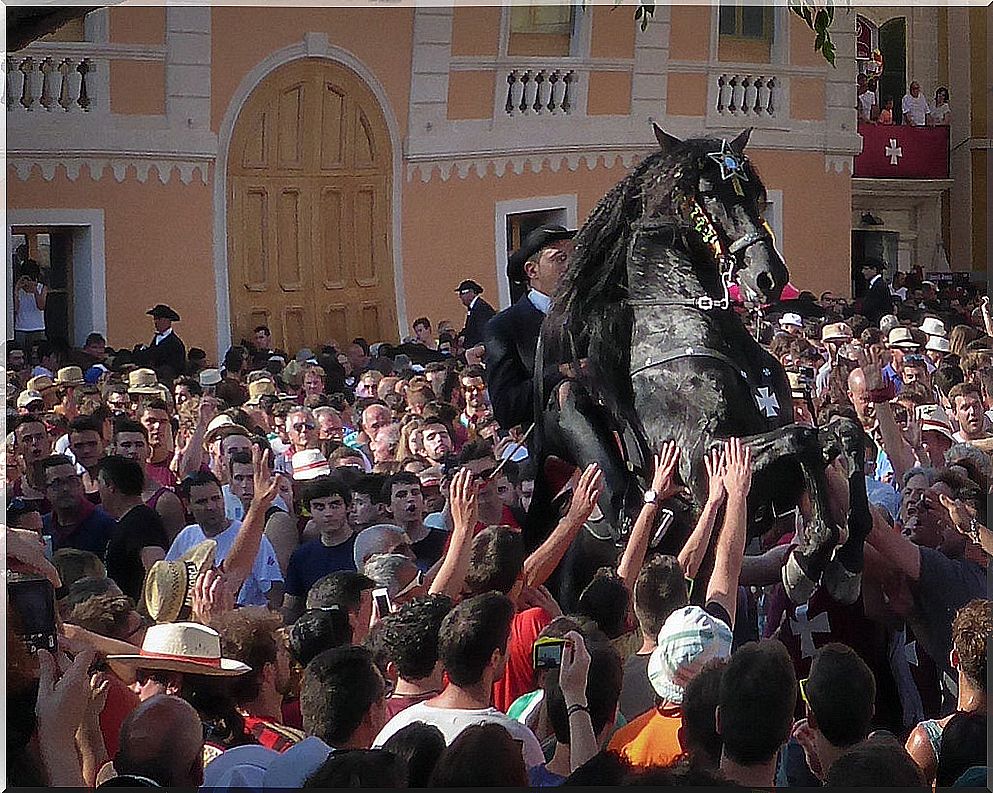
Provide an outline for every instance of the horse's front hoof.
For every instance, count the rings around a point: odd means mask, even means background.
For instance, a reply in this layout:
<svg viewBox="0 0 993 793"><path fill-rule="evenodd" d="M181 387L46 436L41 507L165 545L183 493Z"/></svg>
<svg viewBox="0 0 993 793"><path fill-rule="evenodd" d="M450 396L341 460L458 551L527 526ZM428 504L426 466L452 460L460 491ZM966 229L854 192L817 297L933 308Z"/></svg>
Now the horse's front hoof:
<svg viewBox="0 0 993 793"><path fill-rule="evenodd" d="M850 605L856 602L860 595L862 574L850 572L836 559L832 559L827 565L822 576L822 583L830 595L837 601L845 605Z"/></svg>
<svg viewBox="0 0 993 793"><path fill-rule="evenodd" d="M788 557L782 569L782 579L786 593L792 602L796 604L806 603L814 592L818 582L811 579L802 569L798 561L796 552L792 552Z"/></svg>

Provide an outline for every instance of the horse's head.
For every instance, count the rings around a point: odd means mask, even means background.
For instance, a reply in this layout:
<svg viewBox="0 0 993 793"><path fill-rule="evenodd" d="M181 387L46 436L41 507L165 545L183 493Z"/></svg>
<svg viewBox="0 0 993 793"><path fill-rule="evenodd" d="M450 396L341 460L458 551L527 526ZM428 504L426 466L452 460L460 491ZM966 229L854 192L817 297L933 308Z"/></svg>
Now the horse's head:
<svg viewBox="0 0 993 793"><path fill-rule="evenodd" d="M737 280L747 298L767 303L777 300L789 277L786 265L775 246L772 233L763 216L766 203L766 191L756 171L744 153L751 130L746 130L733 140L698 140L682 141L653 125L656 136L664 153L674 154L678 149L682 149L682 160L687 163L678 180L681 186L675 198L680 204L678 210L700 236L730 280Z"/></svg>

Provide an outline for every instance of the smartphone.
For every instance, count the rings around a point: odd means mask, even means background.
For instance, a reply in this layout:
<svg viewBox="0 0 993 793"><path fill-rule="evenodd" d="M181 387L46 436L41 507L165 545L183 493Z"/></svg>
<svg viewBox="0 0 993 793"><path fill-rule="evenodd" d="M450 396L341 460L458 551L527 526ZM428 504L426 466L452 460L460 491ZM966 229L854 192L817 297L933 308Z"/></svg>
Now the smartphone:
<svg viewBox="0 0 993 793"><path fill-rule="evenodd" d="M392 605L387 588L378 588L373 590L372 596L378 612L382 617L392 612Z"/></svg>
<svg viewBox="0 0 993 793"><path fill-rule="evenodd" d="M564 638L546 637L539 637L533 645L533 666L534 670L561 668L563 652L566 647L572 648L572 642Z"/></svg>
<svg viewBox="0 0 993 793"><path fill-rule="evenodd" d="M16 616L15 628L32 653L42 649L54 652L57 646L57 638L54 587L46 578L32 578L11 579L7 584L9 605Z"/></svg>

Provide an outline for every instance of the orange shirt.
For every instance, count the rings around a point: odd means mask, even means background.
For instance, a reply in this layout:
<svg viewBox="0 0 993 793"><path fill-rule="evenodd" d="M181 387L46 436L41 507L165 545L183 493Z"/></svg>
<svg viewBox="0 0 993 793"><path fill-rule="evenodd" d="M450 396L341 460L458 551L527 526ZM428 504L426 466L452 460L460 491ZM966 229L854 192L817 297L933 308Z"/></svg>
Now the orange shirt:
<svg viewBox="0 0 993 793"><path fill-rule="evenodd" d="M668 766L681 756L684 752L679 740L678 731L681 725L681 710L675 706L657 706L631 721L615 733L610 742L608 748L626 759L634 766Z"/></svg>

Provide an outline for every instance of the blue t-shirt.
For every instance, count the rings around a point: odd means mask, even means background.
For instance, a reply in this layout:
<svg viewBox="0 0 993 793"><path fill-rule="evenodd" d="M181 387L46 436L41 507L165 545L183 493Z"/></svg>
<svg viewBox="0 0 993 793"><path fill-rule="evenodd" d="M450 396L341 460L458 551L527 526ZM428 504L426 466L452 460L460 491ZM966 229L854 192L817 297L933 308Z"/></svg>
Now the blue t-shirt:
<svg viewBox="0 0 993 793"><path fill-rule="evenodd" d="M561 786L567 777L556 774L548 770L545 764L539 764L528 769L529 782L532 787L546 787Z"/></svg>
<svg viewBox="0 0 993 793"><path fill-rule="evenodd" d="M285 590L286 594L302 598L306 597L309 590L318 580L331 573L342 570L355 571L353 552L355 537L354 533L348 540L332 547L325 546L319 537L303 544L293 552L288 563L285 579Z"/></svg>
<svg viewBox="0 0 993 793"><path fill-rule="evenodd" d="M93 553L103 560L106 555L107 547L116 523L115 519L105 512L101 507L92 505L89 501L83 501L80 508L82 519L74 526L64 526L60 525L54 512L48 514L43 517L43 531L53 537L53 550L57 551L63 548L70 548Z"/></svg>

